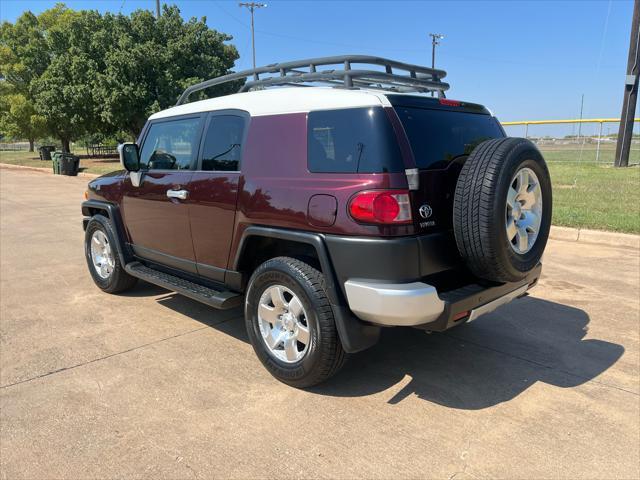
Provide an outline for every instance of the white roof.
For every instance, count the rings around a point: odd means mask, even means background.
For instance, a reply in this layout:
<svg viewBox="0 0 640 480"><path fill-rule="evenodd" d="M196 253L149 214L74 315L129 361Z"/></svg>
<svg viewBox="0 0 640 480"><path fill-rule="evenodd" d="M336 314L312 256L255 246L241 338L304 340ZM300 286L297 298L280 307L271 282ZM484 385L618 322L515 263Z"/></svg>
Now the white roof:
<svg viewBox="0 0 640 480"><path fill-rule="evenodd" d="M384 93L370 90L350 90L327 87L286 87L240 93L208 99L173 107L156 113L151 116L150 120L170 117L180 115L205 112L226 109L237 109L246 111L253 116L307 112L317 110L378 106L390 106Z"/></svg>

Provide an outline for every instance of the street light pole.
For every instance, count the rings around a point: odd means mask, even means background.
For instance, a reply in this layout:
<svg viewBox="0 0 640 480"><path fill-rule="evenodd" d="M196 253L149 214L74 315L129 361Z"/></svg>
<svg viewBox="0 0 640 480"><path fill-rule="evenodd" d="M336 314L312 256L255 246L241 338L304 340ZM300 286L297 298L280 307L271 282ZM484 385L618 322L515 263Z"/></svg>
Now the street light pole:
<svg viewBox="0 0 640 480"><path fill-rule="evenodd" d="M254 10L257 8L264 8L268 5L263 3L249 2L240 2L238 6L248 8L251 14L251 29L252 45L252 49L253 67L255 71L256 65L255 45L254 22Z"/></svg>
<svg viewBox="0 0 640 480"><path fill-rule="evenodd" d="M161 7L160 0L156 0L156 18L159 19L161 14Z"/></svg>
<svg viewBox="0 0 640 480"><path fill-rule="evenodd" d="M444 38L444 34L430 33L429 32L429 36L432 37L432 69L435 69L435 60L436 46L440 44L440 40ZM432 91L430 96L434 96L434 92Z"/></svg>

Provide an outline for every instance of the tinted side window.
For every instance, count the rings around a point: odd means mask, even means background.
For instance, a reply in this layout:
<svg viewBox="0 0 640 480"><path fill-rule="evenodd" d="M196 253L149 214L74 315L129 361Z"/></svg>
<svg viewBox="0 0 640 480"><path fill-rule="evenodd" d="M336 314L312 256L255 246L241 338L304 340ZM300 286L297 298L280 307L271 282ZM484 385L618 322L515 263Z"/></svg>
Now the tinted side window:
<svg viewBox="0 0 640 480"><path fill-rule="evenodd" d="M493 138L499 138L505 136L496 119L489 115L441 110L396 106L396 111L404 127L413 151L416 163L419 168L444 168L452 160L462 155L468 155L480 142Z"/></svg>
<svg viewBox="0 0 640 480"><path fill-rule="evenodd" d="M212 116L206 133L202 161L202 170L209 171L238 171L241 153L241 145L243 136L245 121L243 117L230 115Z"/></svg>
<svg viewBox="0 0 640 480"><path fill-rule="evenodd" d="M151 124L143 145L140 157L141 166L152 170L165 169L190 169L192 162L196 156L199 139L201 118L183 119Z"/></svg>
<svg viewBox="0 0 640 480"><path fill-rule="evenodd" d="M310 112L308 116L308 167L311 172L340 173L369 173L398 172L404 170L403 162L393 129L382 107L357 108Z"/></svg>

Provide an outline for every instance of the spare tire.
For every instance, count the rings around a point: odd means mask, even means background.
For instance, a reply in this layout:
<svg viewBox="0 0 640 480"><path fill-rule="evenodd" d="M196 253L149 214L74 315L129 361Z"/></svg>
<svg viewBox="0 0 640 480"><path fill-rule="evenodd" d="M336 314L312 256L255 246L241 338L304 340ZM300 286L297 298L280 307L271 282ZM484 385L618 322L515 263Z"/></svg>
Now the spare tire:
<svg viewBox="0 0 640 480"><path fill-rule="evenodd" d="M466 161L457 180L454 200L453 221L455 238L458 250L473 274L484 279L497 282L511 282L523 279L540 261L547 241L551 222L552 206L552 193L549 173L542 155L533 143L524 138L502 138L485 141L476 147Z"/></svg>

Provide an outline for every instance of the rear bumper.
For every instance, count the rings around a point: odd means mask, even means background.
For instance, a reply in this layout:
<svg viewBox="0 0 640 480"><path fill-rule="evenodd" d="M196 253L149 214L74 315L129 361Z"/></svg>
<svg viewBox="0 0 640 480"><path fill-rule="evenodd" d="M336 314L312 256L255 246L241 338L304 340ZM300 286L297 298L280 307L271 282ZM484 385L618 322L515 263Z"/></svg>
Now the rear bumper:
<svg viewBox="0 0 640 480"><path fill-rule="evenodd" d="M412 326L434 331L442 331L467 321L471 321L484 314L523 295L536 284L541 272L541 263L521 281L497 285L489 287L473 284L451 291L439 293L435 287L422 282L400 283L383 283L376 281L353 279L347 280L344 285L349 308L360 319L382 326Z"/></svg>

